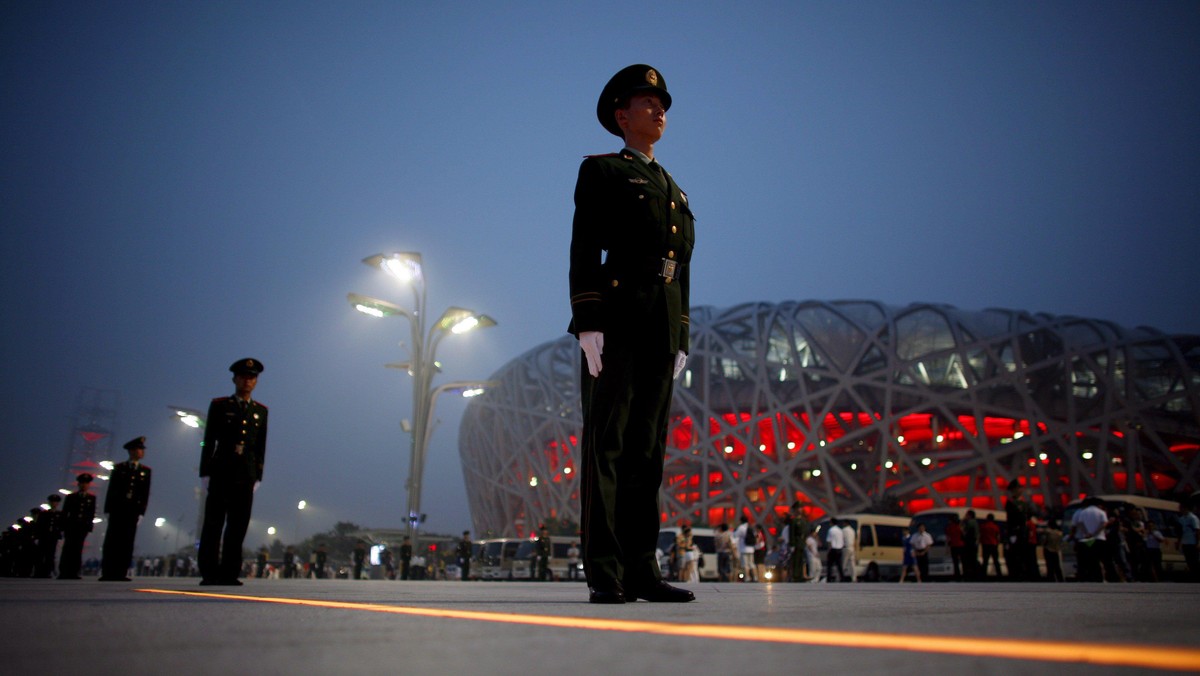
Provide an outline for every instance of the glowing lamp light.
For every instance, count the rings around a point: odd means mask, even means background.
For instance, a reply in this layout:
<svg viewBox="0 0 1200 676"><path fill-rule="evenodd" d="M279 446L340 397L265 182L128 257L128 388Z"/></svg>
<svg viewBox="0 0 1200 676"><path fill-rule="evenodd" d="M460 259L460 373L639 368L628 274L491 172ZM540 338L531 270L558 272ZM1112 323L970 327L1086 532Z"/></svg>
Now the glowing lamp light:
<svg viewBox="0 0 1200 676"><path fill-rule="evenodd" d="M921 460L921 464L924 466L928 466L932 464L932 462L931 458L927 457L926 457Z"/></svg>
<svg viewBox="0 0 1200 676"><path fill-rule="evenodd" d="M485 392L485 388L470 388L472 389L467 389L462 392L462 396L465 398L472 398L481 395Z"/></svg>
<svg viewBox="0 0 1200 676"><path fill-rule="evenodd" d="M529 485L532 487L536 487L538 484L538 479L536 476L532 476L529 480Z"/></svg>
<svg viewBox="0 0 1200 676"><path fill-rule="evenodd" d="M724 453L728 454L732 453L734 449L731 445L728 445L724 447Z"/></svg>
<svg viewBox="0 0 1200 676"><path fill-rule="evenodd" d="M1094 457L1093 453L1089 451L1086 451L1082 453L1082 459L1086 460L1090 460Z"/></svg>
<svg viewBox="0 0 1200 676"><path fill-rule="evenodd" d="M905 437L902 435L898 436L897 437L897 443L903 445L905 442Z"/></svg>
<svg viewBox="0 0 1200 676"><path fill-rule="evenodd" d="M796 442L788 442L787 447L788 450L794 450L796 446Z"/></svg>
<svg viewBox="0 0 1200 676"><path fill-rule="evenodd" d="M570 467L566 467L563 469L563 473L568 475L572 473L574 470Z"/></svg>
<svg viewBox="0 0 1200 676"><path fill-rule="evenodd" d="M451 327L451 332L455 334L461 334L470 331L480 324L478 317L470 316L463 319Z"/></svg>
<svg viewBox="0 0 1200 676"><path fill-rule="evenodd" d="M894 466L894 462L890 460L889 460L884 463L884 467L887 469L892 469Z"/></svg>
<svg viewBox="0 0 1200 676"><path fill-rule="evenodd" d="M353 306L357 311L377 318L381 318L385 316L383 312L377 308L369 307L361 304L357 304Z"/></svg>
<svg viewBox="0 0 1200 676"><path fill-rule="evenodd" d="M272 526L267 528L267 534L269 535L275 535L277 531L276 532L276 527Z"/></svg>
<svg viewBox="0 0 1200 676"><path fill-rule="evenodd" d="M166 518L160 517L155 520L154 525L159 528L163 527L166 523Z"/></svg>
<svg viewBox="0 0 1200 676"><path fill-rule="evenodd" d="M306 508L308 503L304 500L300 500L297 505L297 509L302 510Z"/></svg>

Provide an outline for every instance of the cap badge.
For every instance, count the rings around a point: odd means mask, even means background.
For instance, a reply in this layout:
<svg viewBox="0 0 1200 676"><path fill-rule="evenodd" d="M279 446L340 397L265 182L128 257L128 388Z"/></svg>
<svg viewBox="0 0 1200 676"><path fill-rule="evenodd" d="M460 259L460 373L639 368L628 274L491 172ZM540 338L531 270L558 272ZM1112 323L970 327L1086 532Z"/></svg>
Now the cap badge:
<svg viewBox="0 0 1200 676"><path fill-rule="evenodd" d="M653 86L657 87L659 79L657 72L653 69L649 69L646 74L646 79L647 83Z"/></svg>

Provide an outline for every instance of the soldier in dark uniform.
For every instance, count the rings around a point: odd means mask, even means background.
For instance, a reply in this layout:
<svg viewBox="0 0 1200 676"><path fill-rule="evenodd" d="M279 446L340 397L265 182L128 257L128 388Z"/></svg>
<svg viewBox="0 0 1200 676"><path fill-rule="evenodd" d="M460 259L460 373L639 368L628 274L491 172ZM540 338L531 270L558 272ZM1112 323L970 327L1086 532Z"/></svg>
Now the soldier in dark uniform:
<svg viewBox="0 0 1200 676"><path fill-rule="evenodd" d="M460 579L463 581L469 581L472 547L469 535L470 531L463 531L461 539L457 545L455 554L457 563L460 569Z"/></svg>
<svg viewBox="0 0 1200 676"><path fill-rule="evenodd" d="M296 554L293 546L287 546L284 553L283 562L284 566L283 575L284 579L291 579L297 577Z"/></svg>
<svg viewBox="0 0 1200 676"><path fill-rule="evenodd" d="M268 425L268 407L250 398L264 365L256 359L241 359L230 366L236 390L234 395L214 399L209 407L200 463L199 476L207 480L207 497L198 555L202 585L242 585L238 578L242 568L242 547L250 519L254 493L263 475Z"/></svg>
<svg viewBox="0 0 1200 676"><path fill-rule="evenodd" d="M658 493L661 486L672 381L683 369L689 347L689 265L694 242L694 221L687 197L654 160L654 144L661 138L672 101L662 75L645 64L623 68L605 85L596 109L601 126L624 139L625 147L617 153L586 158L580 168L574 195L575 206L570 254L571 333L578 338L583 354L581 393L583 416L581 494L583 559L592 603L621 603L639 598L659 602L693 601L693 593L664 583L655 555L659 525Z"/></svg>
<svg viewBox="0 0 1200 676"><path fill-rule="evenodd" d="M413 554L413 550L410 537L406 536L403 539L399 554L401 565L400 580L410 580L410 567Z"/></svg>
<svg viewBox="0 0 1200 676"><path fill-rule="evenodd" d="M101 581L129 581L127 574L132 558L137 527L145 513L148 502L151 480L151 468L140 463L145 453L145 436L134 439L123 445L130 459L114 466L107 490L104 506L104 510L108 517L108 526L102 549L102 570Z"/></svg>
<svg viewBox="0 0 1200 676"><path fill-rule="evenodd" d="M58 579L80 579L80 570L82 563L82 552L87 535L93 531L96 508L96 497L88 491L94 477L89 472L77 475L77 490L67 495L64 501L62 518L64 541L60 558Z"/></svg>
<svg viewBox="0 0 1200 676"><path fill-rule="evenodd" d="M42 510L35 518L34 531L37 542L37 556L34 566L33 576L41 578L52 578L54 573L55 557L58 543L62 536L62 515L58 508L62 496L56 493L48 496L47 501L49 509Z"/></svg>
<svg viewBox="0 0 1200 676"><path fill-rule="evenodd" d="M366 551L365 544L361 541L356 543L355 548L352 554L353 568L353 580L362 580L362 574L366 564Z"/></svg>
<svg viewBox="0 0 1200 676"><path fill-rule="evenodd" d="M1036 567L1033 571L1026 570L1026 563L1029 556L1028 551L1030 547L1028 522L1033 513L1033 508L1030 502L1024 498L1024 487L1015 480L1008 484L1008 495L1005 507L1008 543L1005 550L1009 576L1010 580L1036 579L1037 573Z"/></svg>
<svg viewBox="0 0 1200 676"><path fill-rule="evenodd" d="M38 541L36 525L37 520L44 510L40 506L31 509L28 517L23 518L23 527L18 531L17 552L14 576L22 578L27 578L35 575L37 570L38 548Z"/></svg>
<svg viewBox="0 0 1200 676"><path fill-rule="evenodd" d="M542 581L550 581L552 578L550 570L550 561L552 549L552 542L546 526L542 525L539 531L539 535L536 543L537 563L537 580Z"/></svg>
<svg viewBox="0 0 1200 676"><path fill-rule="evenodd" d="M256 560L255 575L256 578L261 578L265 577L270 555L268 547L264 545L260 549L257 554Z"/></svg>
<svg viewBox="0 0 1200 676"><path fill-rule="evenodd" d="M326 577L327 551L325 544L319 544L315 556L315 568L314 577L317 579L323 579Z"/></svg>

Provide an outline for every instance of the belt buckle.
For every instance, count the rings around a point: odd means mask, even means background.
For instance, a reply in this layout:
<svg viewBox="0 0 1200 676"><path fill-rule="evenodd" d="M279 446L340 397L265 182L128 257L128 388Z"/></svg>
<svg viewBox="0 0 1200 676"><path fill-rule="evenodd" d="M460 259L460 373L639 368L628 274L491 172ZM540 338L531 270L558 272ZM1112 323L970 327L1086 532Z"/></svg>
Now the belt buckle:
<svg viewBox="0 0 1200 676"><path fill-rule="evenodd" d="M676 275L678 263L677 261L664 258L662 260L663 264L659 275L665 278L668 282L673 280Z"/></svg>

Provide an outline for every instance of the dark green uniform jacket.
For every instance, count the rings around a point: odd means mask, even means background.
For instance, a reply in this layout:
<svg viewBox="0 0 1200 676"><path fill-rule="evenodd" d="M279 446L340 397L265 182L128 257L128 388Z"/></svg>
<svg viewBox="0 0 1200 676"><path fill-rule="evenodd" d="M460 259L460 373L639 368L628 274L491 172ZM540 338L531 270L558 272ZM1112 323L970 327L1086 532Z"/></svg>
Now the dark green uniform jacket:
<svg viewBox="0 0 1200 676"><path fill-rule="evenodd" d="M267 433L268 408L253 399L243 408L236 396L229 396L212 399L207 417L199 471L200 477L215 476L234 481L262 481Z"/></svg>
<svg viewBox="0 0 1200 676"><path fill-rule="evenodd" d="M666 172L660 172L627 150L616 154L587 157L580 167L576 188L569 278L573 320L568 330L574 335L587 331L632 333L666 353L689 351L689 266L694 240L694 222L687 198Z"/></svg>
<svg viewBox="0 0 1200 676"><path fill-rule="evenodd" d="M151 480L151 468L140 463L136 465L129 461L118 464L114 467L106 493L104 509L105 513L131 513L140 516L145 514L148 502Z"/></svg>

